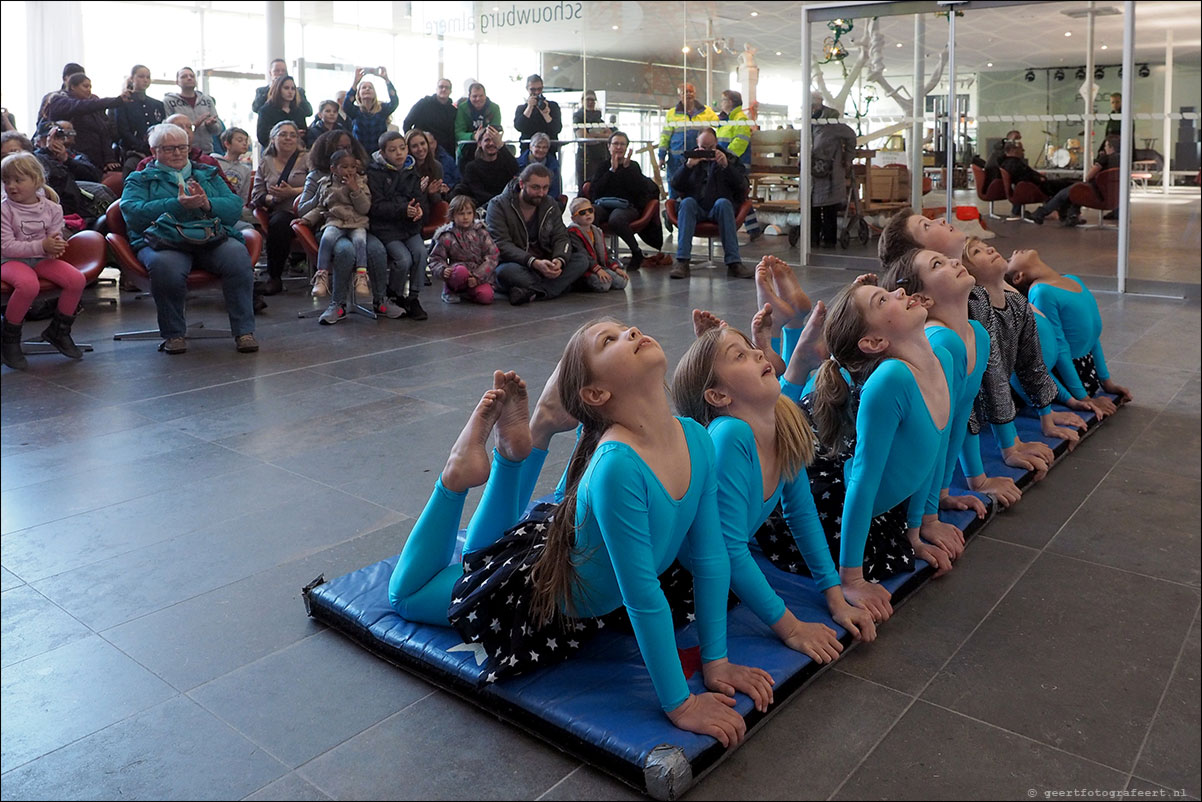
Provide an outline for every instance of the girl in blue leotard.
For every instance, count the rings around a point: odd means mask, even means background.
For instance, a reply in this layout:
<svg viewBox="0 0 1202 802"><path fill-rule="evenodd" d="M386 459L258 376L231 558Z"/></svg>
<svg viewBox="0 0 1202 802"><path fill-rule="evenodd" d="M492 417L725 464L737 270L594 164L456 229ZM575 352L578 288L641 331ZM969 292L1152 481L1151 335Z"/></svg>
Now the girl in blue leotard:
<svg viewBox="0 0 1202 802"><path fill-rule="evenodd" d="M1094 395L1100 389L1117 396L1123 403L1131 400L1131 392L1111 379L1100 340L1102 323L1096 301L1082 282L1073 275L1062 275L1042 261L1035 250L1014 251L1008 265L1007 280L1021 291L1026 293L1030 302L1048 318L1057 336L1058 356L1053 369L1075 399L1082 400ZM1108 399L1096 396L1093 400L1106 415L1114 412L1114 404Z"/></svg>
<svg viewBox="0 0 1202 802"><path fill-rule="evenodd" d="M514 596L497 598L490 610L511 642L525 637L525 647L540 654L537 662L516 649L509 658L519 665L493 666L499 675L547 663L577 632L618 613L629 618L662 708L677 727L713 736L726 746L738 744L746 733L743 718L731 709L735 690L749 694L760 711L772 702L771 679L766 672L727 661L725 635L729 564L718 525L712 444L699 424L672 417L664 389L666 358L654 339L608 320L579 329L566 347L558 378L560 402L568 415L582 422L582 432L568 470L563 502L533 540L516 545L530 560L519 567L532 581L513 583ZM523 426L525 394L519 380L500 374L456 444L432 496L401 554L390 588L392 604L407 619L445 625L464 601L463 591L483 592L477 573L505 579L503 567L475 559L505 544L530 484L522 468L531 449L530 425ZM678 557L692 573L704 682L715 693L691 694L676 651L671 612L658 579ZM489 482L469 528L462 567L450 560L466 489ZM494 425L499 438L490 473L484 445ZM508 409L514 397L519 398L522 415ZM553 646L534 639L548 636L557 643Z"/></svg>
<svg viewBox="0 0 1202 802"><path fill-rule="evenodd" d="M803 652L820 664L834 660L842 649L834 631L824 625L800 621L771 587L749 551L750 540L780 502L789 528L817 586L825 596L833 619L856 637L870 642L876 636L871 612L850 606L844 597L811 494L804 466L814 458L812 430L795 404L783 396L772 365L746 335L724 325L708 329L700 335L679 362L673 377L672 393L676 408L708 428L714 443L717 464L721 466L718 477L718 509L731 566L731 587L739 598L791 648Z"/></svg>
<svg viewBox="0 0 1202 802"><path fill-rule="evenodd" d="M922 540L926 507L937 504L947 450L947 437L951 424L954 376L951 357L943 347L933 347L923 332L927 314L919 298L907 295L903 288L888 292L869 274L839 293L829 306L823 335L832 356L819 367L811 399L821 447L829 451L838 447L846 429L854 424L856 448L845 469L846 492L842 517L840 577L846 591L870 590L888 605L889 591L866 582L861 568L870 519L907 499L907 534L916 554L943 571L951 568L947 552ZM850 375L855 387L849 386L841 370Z"/></svg>

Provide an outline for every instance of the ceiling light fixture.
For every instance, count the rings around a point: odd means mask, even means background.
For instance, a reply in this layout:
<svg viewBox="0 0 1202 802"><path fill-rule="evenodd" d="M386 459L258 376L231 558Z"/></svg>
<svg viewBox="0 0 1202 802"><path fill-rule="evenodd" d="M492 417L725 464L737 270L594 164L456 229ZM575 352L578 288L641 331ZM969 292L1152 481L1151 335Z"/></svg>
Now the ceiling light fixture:
<svg viewBox="0 0 1202 802"><path fill-rule="evenodd" d="M1071 37L1072 35L1071 31L1066 31L1064 34L1065 37Z"/></svg>
<svg viewBox="0 0 1202 802"><path fill-rule="evenodd" d="M897 48L901 48L903 47L903 43L899 42L896 45Z"/></svg>
<svg viewBox="0 0 1202 802"><path fill-rule="evenodd" d="M681 50L682 54L687 54L690 52L691 48L686 44L686 45L682 46Z"/></svg>
<svg viewBox="0 0 1202 802"><path fill-rule="evenodd" d="M1023 77L1026 82L1034 82L1036 77L1035 73L1033 69L1028 69Z"/></svg>
<svg viewBox="0 0 1202 802"><path fill-rule="evenodd" d="M1138 67L1137 75L1142 78L1146 78L1150 77L1151 72L1148 64L1143 64Z"/></svg>
<svg viewBox="0 0 1202 802"><path fill-rule="evenodd" d="M1095 80L1103 80L1105 76L1104 68L1100 67L1095 68L1094 75Z"/></svg>
<svg viewBox="0 0 1202 802"><path fill-rule="evenodd" d="M993 67L993 62L987 62L986 66L989 67Z"/></svg>
<svg viewBox="0 0 1202 802"><path fill-rule="evenodd" d="M1086 72L1085 67L1082 66L1077 69L1075 76L1077 80L1084 81L1086 77Z"/></svg>
<svg viewBox="0 0 1202 802"><path fill-rule="evenodd" d="M1101 50L1106 50L1108 49L1108 45L1104 44L1102 45L1101 46Z"/></svg>
<svg viewBox="0 0 1202 802"><path fill-rule="evenodd" d="M777 56L781 56L783 55L782 51L776 51L775 54Z"/></svg>
<svg viewBox="0 0 1202 802"><path fill-rule="evenodd" d="M1065 73L1063 69L1057 69L1054 74L1055 79L1058 81L1063 81L1065 78Z"/></svg>
<svg viewBox="0 0 1202 802"><path fill-rule="evenodd" d="M613 25L611 29L616 31L619 30L619 26L617 25Z"/></svg>
<svg viewBox="0 0 1202 802"><path fill-rule="evenodd" d="M756 11L752 11L751 13L750 11L750 16L755 17L756 17L760 14Z"/></svg>

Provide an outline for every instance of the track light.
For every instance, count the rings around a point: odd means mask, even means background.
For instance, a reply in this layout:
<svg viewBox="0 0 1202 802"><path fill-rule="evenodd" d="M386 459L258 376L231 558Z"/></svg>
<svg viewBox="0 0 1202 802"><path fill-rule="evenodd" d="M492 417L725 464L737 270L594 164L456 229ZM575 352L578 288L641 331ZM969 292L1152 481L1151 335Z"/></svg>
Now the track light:
<svg viewBox="0 0 1202 802"><path fill-rule="evenodd" d="M1147 64L1143 64L1138 67L1137 75L1142 78L1146 78L1150 77L1150 69Z"/></svg>
<svg viewBox="0 0 1202 802"><path fill-rule="evenodd" d="M1063 81L1065 78L1065 73L1063 69L1057 69L1054 74L1055 79L1058 81Z"/></svg>
<svg viewBox="0 0 1202 802"><path fill-rule="evenodd" d="M1120 80L1123 76L1123 67L1120 65L1118 68L1118 77Z"/></svg>
<svg viewBox="0 0 1202 802"><path fill-rule="evenodd" d="M1094 75L1095 80L1103 80L1105 76L1104 68L1100 67L1095 68Z"/></svg>
<svg viewBox="0 0 1202 802"><path fill-rule="evenodd" d="M1033 69L1028 69L1024 77L1025 81L1030 82L1034 82L1036 77Z"/></svg>
<svg viewBox="0 0 1202 802"><path fill-rule="evenodd" d="M1082 66L1077 69L1075 78L1080 81L1084 81L1086 77L1086 72L1085 67Z"/></svg>

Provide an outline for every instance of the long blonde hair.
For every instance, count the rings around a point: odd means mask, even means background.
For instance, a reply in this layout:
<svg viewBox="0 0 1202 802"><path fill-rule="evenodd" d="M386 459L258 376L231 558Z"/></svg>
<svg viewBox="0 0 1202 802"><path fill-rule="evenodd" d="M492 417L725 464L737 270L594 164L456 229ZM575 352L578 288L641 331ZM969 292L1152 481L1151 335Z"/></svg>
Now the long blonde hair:
<svg viewBox="0 0 1202 802"><path fill-rule="evenodd" d="M576 580L574 561L578 492L580 481L592 458L602 437L611 423L602 416L597 408L584 403L580 391L592 381L592 372L587 355L589 342L587 332L599 323L612 322L612 318L601 318L586 323L573 334L566 345L560 362L558 384L560 401L565 411L581 423L582 429L567 469L564 496L548 527L546 544L531 572L533 587L531 614L536 623L546 623L555 615L561 603L571 613Z"/></svg>
<svg viewBox="0 0 1202 802"><path fill-rule="evenodd" d="M356 88L356 98L355 102L359 105L360 110L369 114L376 114L381 110L382 104L380 100L379 91L374 82L369 81L367 82L362 81ZM367 106L362 102L361 89L364 83L371 86L373 90L373 100L371 106Z"/></svg>
<svg viewBox="0 0 1202 802"><path fill-rule="evenodd" d="M865 354L859 347L859 342L867 333L867 325L861 310L855 301L855 291L861 286L875 286L875 279L866 279L853 283L839 292L829 305L823 335L832 356L821 364L816 375L811 401L821 452L828 455L837 453L844 436L854 429L854 415L849 407L852 389L839 369L846 369L854 382L861 386L886 356Z"/></svg>
<svg viewBox="0 0 1202 802"><path fill-rule="evenodd" d="M729 332L742 338L750 348L756 347L745 334L735 329L725 327L710 329L697 338L680 360L673 375L671 390L674 403L679 412L705 426L726 412L708 403L704 395L717 381L715 366L723 333ZM814 459L815 443L812 429L794 403L782 395L776 399L774 412L777 455L780 460L782 477L788 481L794 478Z"/></svg>

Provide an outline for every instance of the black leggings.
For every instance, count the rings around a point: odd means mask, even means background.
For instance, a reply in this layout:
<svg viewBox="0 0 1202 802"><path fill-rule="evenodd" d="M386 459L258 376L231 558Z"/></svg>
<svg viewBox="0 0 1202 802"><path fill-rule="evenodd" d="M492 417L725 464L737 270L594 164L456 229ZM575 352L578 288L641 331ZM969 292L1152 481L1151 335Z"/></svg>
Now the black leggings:
<svg viewBox="0 0 1202 802"><path fill-rule="evenodd" d="M266 246L268 263L268 272L271 279L281 279L290 253L293 236L291 221L296 218L290 209L278 209L271 212L268 225Z"/></svg>

